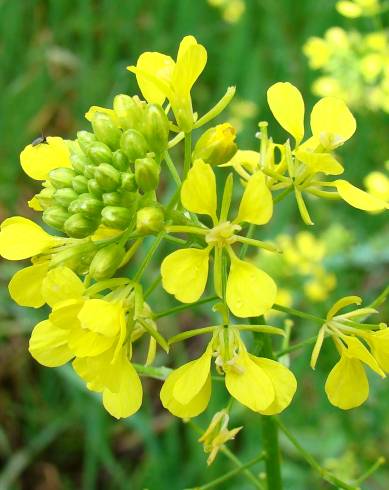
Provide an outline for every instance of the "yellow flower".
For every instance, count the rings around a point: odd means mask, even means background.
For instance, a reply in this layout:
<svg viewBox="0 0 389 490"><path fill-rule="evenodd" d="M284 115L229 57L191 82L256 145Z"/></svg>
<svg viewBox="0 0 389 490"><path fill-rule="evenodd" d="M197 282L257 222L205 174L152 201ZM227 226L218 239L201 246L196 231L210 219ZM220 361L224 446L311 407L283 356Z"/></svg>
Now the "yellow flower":
<svg viewBox="0 0 389 490"><path fill-rule="evenodd" d="M266 185L262 173L256 173L248 182L240 204L237 217L231 222L227 220L228 209L222 211L223 216L217 217L217 199L215 175L210 165L200 160L196 160L182 186L181 199L183 205L189 212L209 215L214 223L212 228L201 226L182 227L168 226L167 231L187 232L202 235L208 246L204 248L191 248L175 251L164 259L161 266L162 283L165 290L174 295L180 302L189 303L199 300L206 286L208 275L210 252L215 250L215 277L217 281L220 277L222 252L226 250L230 259L230 268L226 288L226 303L234 315L241 317L257 316L262 314L274 304L276 293L276 285L270 276L250 263L239 259L232 249L232 244L246 239L234 233L241 229L239 223L246 222L259 225L267 223L272 217L273 205L271 194ZM232 178L229 182L232 192ZM250 240L254 246L256 241ZM220 292L216 284L216 289Z"/></svg>
<svg viewBox="0 0 389 490"><path fill-rule="evenodd" d="M377 15L380 11L380 5L378 0L339 0L336 4L336 8L339 13L344 16L352 19L357 18L363 16L373 16Z"/></svg>
<svg viewBox="0 0 389 490"><path fill-rule="evenodd" d="M376 171L371 172L365 177L364 182L368 192L372 195L384 201L389 202L389 177L382 172Z"/></svg>
<svg viewBox="0 0 389 490"><path fill-rule="evenodd" d="M32 178L36 180L46 180L50 171L56 168L63 167L71 167L70 153L65 141L59 137L47 137L46 142L35 145L31 144L25 147L20 156L20 163L25 173Z"/></svg>
<svg viewBox="0 0 389 490"><path fill-rule="evenodd" d="M310 67L313 69L317 69L322 67L326 65L329 59L330 55L330 50L328 45L325 40L318 37L310 37L307 41L303 47L303 52L308 58Z"/></svg>
<svg viewBox="0 0 389 490"><path fill-rule="evenodd" d="M176 62L169 56L156 52L145 52L138 59L136 66L128 66L128 70L136 74L137 81L140 89L147 102L162 105L166 98L169 100L179 128L185 132L190 132L194 122L194 117L190 91L205 67L207 60L207 53L204 47L192 36L185 36L180 44Z"/></svg>
<svg viewBox="0 0 389 490"><path fill-rule="evenodd" d="M204 354L197 359L189 362L171 373L165 381L160 394L162 403L173 415L183 418L191 418L197 416L207 408L211 394L211 357L216 357L216 365L220 373L225 374L225 385L230 394L242 404L254 411L266 415L278 414L290 404L296 389L296 380L292 372L280 363L266 358L261 358L249 354L239 335L238 331L232 327L228 327L228 346L225 340L224 327L220 327L208 345Z"/></svg>

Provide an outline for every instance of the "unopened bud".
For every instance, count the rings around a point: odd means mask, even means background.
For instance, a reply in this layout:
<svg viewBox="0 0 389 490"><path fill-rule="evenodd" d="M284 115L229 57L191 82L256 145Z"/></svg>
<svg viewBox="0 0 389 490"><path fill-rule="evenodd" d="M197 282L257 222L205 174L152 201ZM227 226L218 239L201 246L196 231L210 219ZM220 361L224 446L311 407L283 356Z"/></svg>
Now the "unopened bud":
<svg viewBox="0 0 389 490"><path fill-rule="evenodd" d="M144 107L139 99L127 95L119 94L114 98L113 105L114 110L117 116L121 126L123 130L132 129L141 129L143 124L143 113Z"/></svg>
<svg viewBox="0 0 389 490"><path fill-rule="evenodd" d="M56 190L53 196L56 202L57 203L67 209L71 202L78 198L78 194L72 189L74 188L62 188Z"/></svg>
<svg viewBox="0 0 389 490"><path fill-rule="evenodd" d="M80 194L88 192L88 179L83 175L77 175L73 180L72 184L73 188L77 194Z"/></svg>
<svg viewBox="0 0 389 490"><path fill-rule="evenodd" d="M138 131L133 129L129 129L122 135L120 145L122 150L128 158L130 162L135 162L135 160L141 158L145 157L149 150L148 145L143 135Z"/></svg>
<svg viewBox="0 0 389 490"><path fill-rule="evenodd" d="M51 187L45 187L35 196L43 210L51 206L54 202L53 197L55 190L55 188Z"/></svg>
<svg viewBox="0 0 389 490"><path fill-rule="evenodd" d="M105 193L102 195L102 199L105 206L120 206L121 202L121 195L117 192L108 192L110 193Z"/></svg>
<svg viewBox="0 0 389 490"><path fill-rule="evenodd" d="M101 112L95 112L92 119L92 124L93 130L98 140L104 143L114 150L119 146L120 136L121 138L121 132L113 120L108 114Z"/></svg>
<svg viewBox="0 0 389 490"><path fill-rule="evenodd" d="M158 186L159 179L160 167L153 158L148 157L140 159L137 159L135 163L135 179L138 186L141 190L145 192L153 190Z"/></svg>
<svg viewBox="0 0 389 490"><path fill-rule="evenodd" d="M126 172L121 174L121 189L132 192L136 190L137 186L134 174L130 172Z"/></svg>
<svg viewBox="0 0 389 490"><path fill-rule="evenodd" d="M89 179L88 182L88 187L89 193L93 194L94 196L98 197L102 196L103 192L102 188L100 186L95 179Z"/></svg>
<svg viewBox="0 0 389 490"><path fill-rule="evenodd" d="M69 214L65 208L61 206L51 206L44 211L42 216L42 220L48 225L58 230L63 231L65 221L69 218Z"/></svg>
<svg viewBox="0 0 389 490"><path fill-rule="evenodd" d="M116 229L124 229L130 224L132 217L132 212L128 209L124 207L114 206L105 206L101 213L102 218L102 222L105 226Z"/></svg>
<svg viewBox="0 0 389 490"><path fill-rule="evenodd" d="M67 187L72 187L72 182L76 174L74 170L70 168L61 167L52 170L49 172L48 179L53 186L57 189Z"/></svg>
<svg viewBox="0 0 389 490"><path fill-rule="evenodd" d="M121 206L128 208L134 211L135 212L139 194L135 192L123 191L121 193Z"/></svg>
<svg viewBox="0 0 389 490"><path fill-rule="evenodd" d="M201 159L205 162L214 165L224 164L231 159L238 149L235 142L236 134L235 128L228 123L223 123L207 130L199 139L196 144L192 156L192 160Z"/></svg>
<svg viewBox="0 0 389 490"><path fill-rule="evenodd" d="M80 147L85 154L88 152L88 149L91 144L97 142L96 137L93 133L86 131L80 131L78 132L77 133L77 140L79 144Z"/></svg>
<svg viewBox="0 0 389 490"><path fill-rule="evenodd" d="M137 214L136 228L138 232L143 234L158 233L163 229L164 225L164 214L162 208L152 207L146 207L139 210Z"/></svg>
<svg viewBox="0 0 389 490"><path fill-rule="evenodd" d="M102 142L95 142L89 146L88 154L93 164L106 163L110 163L112 160L112 152L106 144Z"/></svg>
<svg viewBox="0 0 389 490"><path fill-rule="evenodd" d="M90 194L84 194L77 199L78 207L78 212L80 212L87 217L92 218L98 219L100 215L101 211L103 207L103 203L97 198Z"/></svg>
<svg viewBox="0 0 389 490"><path fill-rule="evenodd" d="M70 237L75 238L84 238L92 234L96 230L97 226L96 221L90 219L82 214L78 213L74 214L67 219L64 224L64 230L66 234Z"/></svg>
<svg viewBox="0 0 389 490"><path fill-rule="evenodd" d="M150 149L157 154L163 153L167 148L168 144L169 122L165 112L160 105L154 104L148 104L145 110L144 125L143 133L148 143Z"/></svg>
<svg viewBox="0 0 389 490"><path fill-rule="evenodd" d="M73 168L75 169L77 173L82 174L84 173L84 168L90 163L88 159L85 154L74 154L70 157L72 164Z"/></svg>
<svg viewBox="0 0 389 490"><path fill-rule="evenodd" d="M126 156L122 150L118 149L113 154L112 161L112 165L117 169L120 171L124 171L128 169L129 168L129 164L128 160Z"/></svg>
<svg viewBox="0 0 389 490"><path fill-rule="evenodd" d="M117 244L112 244L99 250L94 257L90 265L89 272L90 276L94 279L98 281L112 277L120 265L122 261L125 254L125 251L123 247Z"/></svg>
<svg viewBox="0 0 389 490"><path fill-rule="evenodd" d="M117 189L121 183L120 172L111 165L106 163L101 163L95 170L95 178L101 189L106 192L111 192Z"/></svg>
<svg viewBox="0 0 389 490"><path fill-rule="evenodd" d="M95 165L89 164L84 167L84 173L83 171L84 176L88 179L90 179L94 178L95 174L95 169L96 169Z"/></svg>

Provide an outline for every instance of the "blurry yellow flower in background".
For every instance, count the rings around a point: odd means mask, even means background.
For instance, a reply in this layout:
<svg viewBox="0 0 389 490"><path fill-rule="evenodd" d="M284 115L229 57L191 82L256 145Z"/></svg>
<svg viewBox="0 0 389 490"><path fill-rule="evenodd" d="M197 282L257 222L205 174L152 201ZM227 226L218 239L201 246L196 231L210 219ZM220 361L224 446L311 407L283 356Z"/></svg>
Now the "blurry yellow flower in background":
<svg viewBox="0 0 389 490"><path fill-rule="evenodd" d="M381 9L379 0L341 0L336 3L336 8L339 13L344 16L350 18L357 18L363 16L374 16L378 14Z"/></svg>
<svg viewBox="0 0 389 490"><path fill-rule="evenodd" d="M369 193L378 198L386 202L389 202L389 177L384 173L379 171L375 171L370 173L365 177L364 182L366 188Z"/></svg>
<svg viewBox="0 0 389 490"><path fill-rule="evenodd" d="M246 7L245 0L208 0L208 3L212 6L219 9L221 11L223 19L227 22L232 24L238 22L245 11Z"/></svg>

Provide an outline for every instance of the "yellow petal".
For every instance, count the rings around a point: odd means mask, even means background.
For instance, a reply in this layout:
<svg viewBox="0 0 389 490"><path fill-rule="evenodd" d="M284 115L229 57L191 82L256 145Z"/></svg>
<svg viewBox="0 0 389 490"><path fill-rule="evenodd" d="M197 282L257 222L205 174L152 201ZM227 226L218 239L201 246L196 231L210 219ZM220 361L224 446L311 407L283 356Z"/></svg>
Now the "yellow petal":
<svg viewBox="0 0 389 490"><path fill-rule="evenodd" d="M333 149L341 145L353 135L356 129L356 121L352 114L343 100L333 97L325 97L317 102L313 108L311 115L311 128L313 136L319 139L323 147L327 149Z"/></svg>
<svg viewBox="0 0 389 490"><path fill-rule="evenodd" d="M273 204L272 195L266 184L264 176L262 172L256 172L249 180L245 189L240 205L237 218L234 221L238 223L245 222L260 225L267 223L271 219L273 212Z"/></svg>
<svg viewBox="0 0 389 490"><path fill-rule="evenodd" d="M32 197L32 199L27 202L28 206L35 211L43 211L43 209L36 196L36 195Z"/></svg>
<svg viewBox="0 0 389 490"><path fill-rule="evenodd" d="M175 66L173 74L172 84L176 92L188 95L193 85L204 69L207 61L207 53L205 47L197 43L196 39L192 36L185 36L181 42L178 53L176 66Z"/></svg>
<svg viewBox="0 0 389 490"><path fill-rule="evenodd" d="M25 147L20 156L20 163L25 173L33 179L38 180L46 180L50 171L59 167L71 167L70 153L64 140L59 137L47 137L46 139L47 143L42 143L35 146L29 145Z"/></svg>
<svg viewBox="0 0 389 490"><path fill-rule="evenodd" d="M84 304L84 300L78 299L70 299L57 304L53 307L52 311L49 316L50 321L60 328L66 329L70 329L74 327L80 328L79 321L77 317L79 312Z"/></svg>
<svg viewBox="0 0 389 490"><path fill-rule="evenodd" d="M274 400L269 407L260 412L264 415L274 415L279 413L289 406L296 391L297 385L296 379L293 373L281 363L267 358L259 358L249 354L250 359L265 372L271 381L274 389L275 396Z"/></svg>
<svg viewBox="0 0 389 490"><path fill-rule="evenodd" d="M138 85L143 95L147 102L162 105L167 95L166 91L159 84L153 83L153 76L165 84L170 84L175 64L171 57L157 52L144 52L138 59L136 67L128 67L127 69L135 73L136 75ZM145 72L151 74L152 78L145 76Z"/></svg>
<svg viewBox="0 0 389 490"><path fill-rule="evenodd" d="M277 290L276 284L268 274L249 263L236 258L232 259L227 282L226 295L227 304L233 314L239 317L250 317L259 316L263 314L271 308L275 301Z"/></svg>
<svg viewBox="0 0 389 490"><path fill-rule="evenodd" d="M75 356L80 357L89 357L96 356L108 350L113 345L114 337L107 337L95 332L81 328L81 326L74 324L69 331L68 344Z"/></svg>
<svg viewBox="0 0 389 490"><path fill-rule="evenodd" d="M369 387L366 374L361 362L356 359L351 359L342 354L341 358L331 371L327 379L325 386L325 390L331 404L339 408L346 410L360 406L367 399L369 392Z"/></svg>
<svg viewBox="0 0 389 490"><path fill-rule="evenodd" d="M252 173L254 173L259 167L260 157L260 153L255 151L249 150L238 150L232 158L224 164L218 166L223 167L231 166L235 168L239 172L239 168L242 167Z"/></svg>
<svg viewBox="0 0 389 490"><path fill-rule="evenodd" d="M261 412L270 407L275 400L275 392L271 381L267 373L250 358L246 351L240 351L239 358L236 362L240 369L236 369L232 368L226 371L225 378L226 387L230 394L241 403L256 412Z"/></svg>
<svg viewBox="0 0 389 490"><path fill-rule="evenodd" d="M300 147L296 152L296 158L310 167L312 171L317 172L321 172L327 175L339 175L343 173L344 169L342 165L338 162L334 156L329 153L317 153L309 151L306 151Z"/></svg>
<svg viewBox="0 0 389 490"><path fill-rule="evenodd" d="M118 419L128 417L138 411L142 403L143 390L140 379L135 369L131 363L128 360L121 368L121 372L117 374L121 377L121 383L118 392L112 392L107 389L104 390L103 395L103 404L106 410L114 417Z"/></svg>
<svg viewBox="0 0 389 490"><path fill-rule="evenodd" d="M209 344L204 354L197 359L189 362L178 369L180 373L175 384L173 391L173 396L176 401L182 405L187 405L198 394L205 384L210 372L210 364L212 356L212 349L211 344Z"/></svg>
<svg viewBox="0 0 389 490"><path fill-rule="evenodd" d="M120 317L125 314L121 305L122 304L115 303L111 303L102 299L90 299L85 301L78 315L78 318L81 323L82 328L101 334L107 337L114 337L119 332L120 326Z"/></svg>
<svg viewBox="0 0 389 490"><path fill-rule="evenodd" d="M120 124L116 114L114 110L113 109L105 108L97 106L91 106L88 111L89 112L85 113L85 118L89 121L91 122L94 116L94 114L99 113L103 113L108 115L114 122L120 128Z"/></svg>
<svg viewBox="0 0 389 490"><path fill-rule="evenodd" d="M287 82L278 82L270 87L267 92L267 98L269 106L274 116L280 125L289 133L296 139L296 146L300 143L304 135L304 114L305 110L303 98L299 90L294 86Z"/></svg>
<svg viewBox="0 0 389 490"><path fill-rule="evenodd" d="M35 223L28 219L20 217L14 217L5 220L1 225L0 238L0 255L9 260L22 260L37 255L55 244L56 238L47 233Z"/></svg>
<svg viewBox="0 0 389 490"><path fill-rule="evenodd" d="M29 350L32 356L36 360L41 364L48 367L54 367L62 365L69 361L74 355L68 347L68 331L59 328L54 325L48 320L44 320L36 325L32 332L29 344Z"/></svg>
<svg viewBox="0 0 389 490"><path fill-rule="evenodd" d="M42 307L45 301L42 295L42 283L48 271L48 262L44 262L27 267L15 273L8 286L11 298L17 303L22 306L37 308Z"/></svg>
<svg viewBox="0 0 389 490"><path fill-rule="evenodd" d="M375 211L381 211L385 209L389 209L389 205L384 201L370 194L369 194L354 186L346 180L336 180L335 182L337 190L341 198L349 204L354 207L358 209L374 212Z"/></svg>
<svg viewBox="0 0 389 490"><path fill-rule="evenodd" d="M368 341L371 347L372 354L377 361L381 368L387 373L389 373L389 328L385 328L374 332L373 331Z"/></svg>
<svg viewBox="0 0 389 490"><path fill-rule="evenodd" d="M376 360L365 346L360 340L355 337L345 336L344 339L347 345L347 348L344 354L346 356L353 359L357 359L370 367L374 371L382 377L385 377L385 374L379 366Z"/></svg>
<svg viewBox="0 0 389 490"><path fill-rule="evenodd" d="M42 285L42 294L46 303L52 307L64 300L81 298L84 292L84 285L78 276L68 267L61 266L50 270L44 279Z"/></svg>
<svg viewBox="0 0 389 490"><path fill-rule="evenodd" d="M181 191L181 200L184 207L191 212L210 215L214 220L216 216L217 201L216 184L215 175L210 165L205 163L201 160L196 160L188 173L187 177L183 183Z"/></svg>
<svg viewBox="0 0 389 490"><path fill-rule="evenodd" d="M208 249L198 249L190 248L188 249L175 251L164 259L161 266L162 283L165 290L176 297L180 301L184 303L190 303L198 300L204 291L208 277L209 259L209 253Z"/></svg>
<svg viewBox="0 0 389 490"><path fill-rule="evenodd" d="M330 309L327 314L327 320L331 319L342 309L353 304L359 305L362 303L362 299L360 297L356 296L348 296L342 298L335 302L335 303Z"/></svg>

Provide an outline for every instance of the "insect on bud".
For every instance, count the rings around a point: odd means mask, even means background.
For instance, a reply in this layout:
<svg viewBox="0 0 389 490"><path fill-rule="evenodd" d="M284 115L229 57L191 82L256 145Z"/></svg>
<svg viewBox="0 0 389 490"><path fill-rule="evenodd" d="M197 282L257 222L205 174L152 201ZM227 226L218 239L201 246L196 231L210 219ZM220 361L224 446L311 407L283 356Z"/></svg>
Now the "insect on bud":
<svg viewBox="0 0 389 490"><path fill-rule="evenodd" d="M153 158L148 157L140 159L137 159L135 163L135 179L138 186L142 191L147 192L153 190L158 186L160 170L159 166Z"/></svg>
<svg viewBox="0 0 389 490"><path fill-rule="evenodd" d="M150 149L157 154L161 154L166 150L168 145L169 123L168 119L162 107L156 104L148 104L145 110L144 127L143 133L148 143Z"/></svg>
<svg viewBox="0 0 389 490"><path fill-rule="evenodd" d="M95 178L98 184L103 191L107 192L111 192L116 190L119 186L121 182L120 172L111 165L106 163L101 163L95 170Z"/></svg>
<svg viewBox="0 0 389 490"><path fill-rule="evenodd" d="M128 209L124 207L116 206L105 206L101 213L102 218L102 222L105 226L116 229L124 229L130 224L132 217L133 213Z"/></svg>
<svg viewBox="0 0 389 490"><path fill-rule="evenodd" d="M92 124L93 130L98 140L104 143L114 150L118 147L121 135L121 130L117 126L109 115L105 113L99 112L95 112L92 119Z"/></svg>
<svg viewBox="0 0 389 490"><path fill-rule="evenodd" d="M114 110L117 116L121 126L124 130L131 129L135 129L140 130L143 125L143 117L144 107L139 99L127 95L119 94L114 98L113 105Z"/></svg>
<svg viewBox="0 0 389 490"><path fill-rule="evenodd" d="M112 152L106 144L102 142L95 142L89 146L88 154L93 164L106 163L110 163L113 157Z"/></svg>
<svg viewBox="0 0 389 490"><path fill-rule="evenodd" d="M122 135L120 145L122 150L128 158L130 162L135 162L135 160L141 158L145 157L149 150L148 145L143 135L138 131L133 129L129 129Z"/></svg>
<svg viewBox="0 0 389 490"><path fill-rule="evenodd" d="M61 167L52 170L49 172L48 179L53 186L57 189L68 187L72 187L72 182L76 174L74 170L70 168Z"/></svg>
<svg viewBox="0 0 389 490"><path fill-rule="evenodd" d="M157 207L147 207L140 209L137 213L136 228L139 233L146 234L157 233L161 231L164 227L164 214L162 209Z"/></svg>
<svg viewBox="0 0 389 490"><path fill-rule="evenodd" d="M58 230L63 231L65 221L69 218L69 214L65 208L61 206L51 206L44 211L42 216L42 220L48 225Z"/></svg>
<svg viewBox="0 0 389 490"><path fill-rule="evenodd" d="M228 123L223 123L207 130L199 139L196 144L192 156L192 160L201 159L211 165L219 165L225 163L231 159L238 149L235 141L236 135L236 131L234 127Z"/></svg>
<svg viewBox="0 0 389 490"><path fill-rule="evenodd" d="M76 213L71 216L65 221L64 226L64 230L66 234L70 237L75 238L84 238L92 234L96 230L97 226L97 222L88 218L82 214Z"/></svg>
<svg viewBox="0 0 389 490"><path fill-rule="evenodd" d="M117 244L112 244L99 250L94 257L90 265L89 272L90 276L97 281L105 279L112 277L120 265L122 261L125 254L125 249L121 246Z"/></svg>

